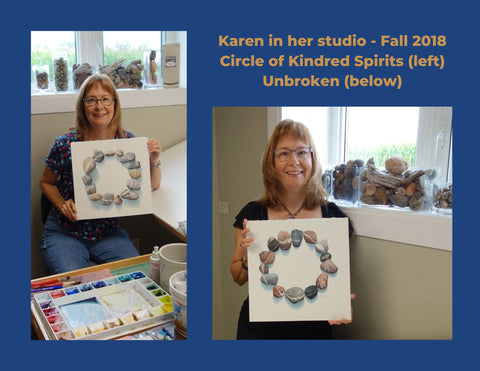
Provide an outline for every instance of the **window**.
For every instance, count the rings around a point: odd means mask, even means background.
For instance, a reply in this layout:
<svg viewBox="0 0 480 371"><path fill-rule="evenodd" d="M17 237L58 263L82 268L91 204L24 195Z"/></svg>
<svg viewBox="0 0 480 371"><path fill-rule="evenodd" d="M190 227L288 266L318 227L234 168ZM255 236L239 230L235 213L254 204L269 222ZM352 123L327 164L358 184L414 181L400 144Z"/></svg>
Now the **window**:
<svg viewBox="0 0 480 371"><path fill-rule="evenodd" d="M31 33L31 56L32 72L31 76L32 88L32 92L41 90L48 91L53 91L54 60L63 57L66 61L71 63L76 61L75 38L75 32L71 31L36 31ZM65 89L67 90L71 89L71 84ZM41 74L46 78L42 79ZM69 72L67 67L67 74Z"/></svg>
<svg viewBox="0 0 480 371"><path fill-rule="evenodd" d="M419 107L348 107L346 110L346 151L348 159L354 159L358 158L365 159L373 158L377 167L384 167L386 158L393 156L401 156L409 163L410 167L415 166L416 146L416 142L418 129L419 111Z"/></svg>
<svg viewBox="0 0 480 371"><path fill-rule="evenodd" d="M161 32L139 31L103 31L103 65L109 65L121 59L128 61L140 60L144 62L144 53L153 50L160 51L162 43L164 43L165 36Z"/></svg>
<svg viewBox="0 0 480 371"><path fill-rule="evenodd" d="M397 148L401 151L406 148L406 154L411 153L415 163L409 166L419 169L428 169L433 168L438 171L436 180L453 182L452 169L452 107L280 107L270 107L268 113L268 127L269 135L280 120L289 118L302 122L308 126L314 138L321 164L324 170L346 162L352 157L371 154L375 157L375 149L386 147L386 149ZM354 205L331 200L338 204L352 220L357 235L444 250L452 252L452 214L433 212L427 208L421 211L409 212L411 208L389 207L367 207L362 203ZM382 171L381 165L376 166Z"/></svg>
<svg viewBox="0 0 480 371"><path fill-rule="evenodd" d="M281 107L281 119L290 118L303 123L308 126L312 133L323 168L343 163L351 159L361 158L365 161L373 157L377 168L382 168L386 158L396 155L405 158L408 162L410 168L434 168L437 172L437 179L452 182L452 159L452 111L450 107Z"/></svg>
<svg viewBox="0 0 480 371"><path fill-rule="evenodd" d="M90 74L98 71L99 66L109 65L124 58L124 68L131 62L138 60L145 66L146 53L152 50L160 51L163 43L179 42L181 55L180 72L180 79L182 87L186 85L186 31L175 32L169 31L131 31L127 32L119 31L32 31L31 36L32 94L56 93L75 90L78 86L76 86L72 70L73 64L81 64L88 63L91 67ZM54 60L65 61L68 88L59 88L57 79L55 77ZM161 70L160 64L157 62L157 71ZM157 53L157 61L160 61L160 53Z"/></svg>

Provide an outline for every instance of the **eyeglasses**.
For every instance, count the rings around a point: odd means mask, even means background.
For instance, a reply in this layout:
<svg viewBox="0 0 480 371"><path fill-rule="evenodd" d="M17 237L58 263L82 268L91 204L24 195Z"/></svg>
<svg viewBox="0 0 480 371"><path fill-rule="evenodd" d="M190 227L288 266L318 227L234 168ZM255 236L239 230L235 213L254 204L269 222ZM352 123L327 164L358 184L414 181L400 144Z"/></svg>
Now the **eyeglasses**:
<svg viewBox="0 0 480 371"><path fill-rule="evenodd" d="M299 147L299 148L291 150L286 148L281 148L274 150L274 154L275 158L281 162L285 162L289 160L291 157L292 152L295 153L296 157L299 161L308 159L310 155L313 151L311 147Z"/></svg>
<svg viewBox="0 0 480 371"><path fill-rule="evenodd" d="M91 97L85 98L83 100L87 106L93 106L97 105L98 100L99 101L101 102L103 106L109 106L116 100L114 99L116 98L107 96L105 97L99 98L95 98Z"/></svg>

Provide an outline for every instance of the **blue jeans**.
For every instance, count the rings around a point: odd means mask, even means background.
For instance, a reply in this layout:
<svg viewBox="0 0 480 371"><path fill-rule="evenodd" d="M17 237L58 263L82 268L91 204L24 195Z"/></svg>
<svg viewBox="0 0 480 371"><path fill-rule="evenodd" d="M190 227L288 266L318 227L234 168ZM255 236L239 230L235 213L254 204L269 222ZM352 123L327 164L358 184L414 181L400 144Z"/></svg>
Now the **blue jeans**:
<svg viewBox="0 0 480 371"><path fill-rule="evenodd" d="M140 255L132 243L127 233L124 229L119 229L109 234L103 239L99 241L90 241L79 239L69 234L56 220L52 212L50 213L45 223L43 232L40 241L40 248L42 257L47 268L50 274L56 274L87 267L90 260L98 264L129 258Z"/></svg>

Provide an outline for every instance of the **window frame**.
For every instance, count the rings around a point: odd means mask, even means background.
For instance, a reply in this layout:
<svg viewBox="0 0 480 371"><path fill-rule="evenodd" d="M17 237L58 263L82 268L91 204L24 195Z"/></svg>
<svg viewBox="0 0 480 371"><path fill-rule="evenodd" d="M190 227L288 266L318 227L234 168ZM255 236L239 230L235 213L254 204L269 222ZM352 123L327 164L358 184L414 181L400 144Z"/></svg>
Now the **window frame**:
<svg viewBox="0 0 480 371"><path fill-rule="evenodd" d="M452 240L452 215L446 215L429 212L403 210L399 208L391 208L368 206L355 207L341 206L340 208L348 215L352 222L356 235L366 237L391 241L449 251L453 251ZM328 131L329 143L339 143L339 147L330 153L330 160L336 160L341 164L344 160L345 131L340 122L345 121L341 111L341 107L330 107L329 115L334 119L332 124ZM267 107L267 138L271 135L275 126L282 120L282 107ZM433 110L426 107L425 114L429 120L438 120L438 114L441 118L450 117L450 123L452 111L450 107ZM451 150L446 150L447 166L451 171ZM446 141L452 143L451 135Z"/></svg>
<svg viewBox="0 0 480 371"><path fill-rule="evenodd" d="M142 89L117 89L122 103L122 108L132 108L158 106L181 105L186 105L186 85L187 81L186 66L186 31L158 31L162 33L161 39L163 43L180 42L183 62L180 63L180 87L167 87L162 86ZM71 90L66 92L45 92L31 93L31 114L46 114L51 113L74 112L78 91ZM76 57L78 62L88 61L91 65L102 65L103 63L103 31L75 31L76 45ZM100 49L102 53L98 53Z"/></svg>

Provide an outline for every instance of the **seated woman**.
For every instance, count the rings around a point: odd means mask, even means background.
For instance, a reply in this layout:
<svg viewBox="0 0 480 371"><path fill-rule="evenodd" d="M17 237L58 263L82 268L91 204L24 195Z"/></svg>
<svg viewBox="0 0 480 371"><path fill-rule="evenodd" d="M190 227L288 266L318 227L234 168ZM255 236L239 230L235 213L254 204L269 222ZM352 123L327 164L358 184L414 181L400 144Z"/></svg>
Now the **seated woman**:
<svg viewBox="0 0 480 371"><path fill-rule="evenodd" d="M109 218L85 220L77 220L77 212L74 199L71 150L70 146L71 142L100 140L135 137L132 133L123 129L121 123L121 106L115 87L107 75L95 74L85 80L79 92L76 104L76 112L75 129L56 138L46 158L46 165L40 180L40 188L53 205L45 222L40 244L42 256L50 275L78 269L88 266L90 260L99 264L131 257L139 255L125 230L120 227L118 218ZM161 174L159 157L162 151L160 144L157 139L148 139L151 182L152 189L159 189Z"/></svg>

